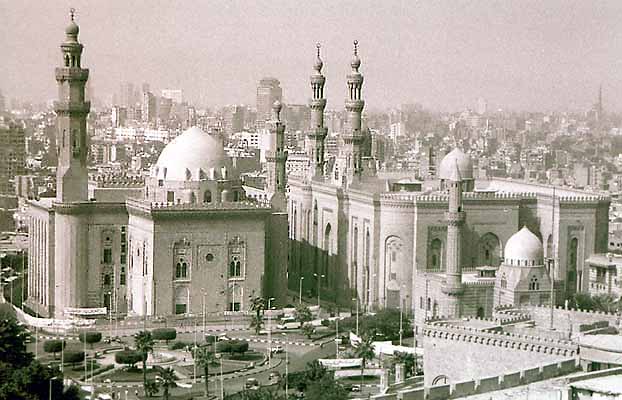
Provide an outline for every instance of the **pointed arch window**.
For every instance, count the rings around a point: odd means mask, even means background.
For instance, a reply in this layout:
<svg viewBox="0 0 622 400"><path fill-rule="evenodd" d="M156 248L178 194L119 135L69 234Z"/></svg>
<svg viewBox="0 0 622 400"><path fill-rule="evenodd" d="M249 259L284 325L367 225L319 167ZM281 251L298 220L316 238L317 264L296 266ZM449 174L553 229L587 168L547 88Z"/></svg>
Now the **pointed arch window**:
<svg viewBox="0 0 622 400"><path fill-rule="evenodd" d="M535 291L540 290L540 285L537 277L536 276L532 276L529 282L529 290L531 291Z"/></svg>

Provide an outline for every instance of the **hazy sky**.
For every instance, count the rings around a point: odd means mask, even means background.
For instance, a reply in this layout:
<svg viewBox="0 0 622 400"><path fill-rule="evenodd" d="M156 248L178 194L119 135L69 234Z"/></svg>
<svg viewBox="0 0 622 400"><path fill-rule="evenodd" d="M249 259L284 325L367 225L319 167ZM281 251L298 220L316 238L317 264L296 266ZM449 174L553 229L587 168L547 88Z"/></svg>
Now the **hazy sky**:
<svg viewBox="0 0 622 400"><path fill-rule="evenodd" d="M312 71L316 42L321 42L327 83L328 108L342 108L346 93L345 80L352 54L352 40L358 38L365 82L363 95L369 108L383 108L414 101L433 109L454 110L475 106L478 97L484 97L490 105L522 110L586 109L595 101L598 86L602 81L606 109L620 111L622 103L622 41L622 1L519 0L497 1L479 0L375 1L198 1L56 0L52 1L0 0L0 90L7 96L43 102L57 96L53 68L61 63L59 44L63 39L70 6L76 7L81 41L85 46L82 65L90 68L95 95L108 101L123 81L150 83L153 88L182 88L186 98L208 106L232 103L255 103L256 84L263 75L280 78L286 102L306 102L310 95L309 76Z"/></svg>

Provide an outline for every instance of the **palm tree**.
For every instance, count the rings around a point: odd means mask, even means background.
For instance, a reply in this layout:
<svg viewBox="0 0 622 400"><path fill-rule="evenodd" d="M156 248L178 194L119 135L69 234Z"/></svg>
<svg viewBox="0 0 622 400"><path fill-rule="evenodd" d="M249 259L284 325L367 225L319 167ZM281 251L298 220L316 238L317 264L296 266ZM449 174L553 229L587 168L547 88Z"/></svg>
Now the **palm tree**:
<svg viewBox="0 0 622 400"><path fill-rule="evenodd" d="M209 397L209 381L208 383L209 367L211 365L216 365L216 359L214 353L210 351L207 346L195 348L195 352L194 355L198 364L204 369L205 385L205 397Z"/></svg>
<svg viewBox="0 0 622 400"><path fill-rule="evenodd" d="M177 378L173 369L169 367L164 369L164 368L160 369L159 373L160 383L163 388L164 392L164 396L165 400L169 400L169 388L173 388L177 386L176 382Z"/></svg>
<svg viewBox="0 0 622 400"><path fill-rule="evenodd" d="M410 353L402 352L395 352L393 358L393 362L394 366L397 364L404 364L404 371L406 376L404 378L415 373L415 366L416 362L415 355Z"/></svg>
<svg viewBox="0 0 622 400"><path fill-rule="evenodd" d="M255 332L258 336L261 326L263 324L263 320L261 315L263 311L266 307L266 302L264 298L260 297L256 297L251 300L250 310L255 312L255 316L251 322L251 327L255 327Z"/></svg>
<svg viewBox="0 0 622 400"><path fill-rule="evenodd" d="M361 371L361 376L363 376L364 369L367 361L374 358L373 335L364 335L356 350L357 357L362 358Z"/></svg>
<svg viewBox="0 0 622 400"><path fill-rule="evenodd" d="M144 389L147 397L152 397L158 392L159 388L158 384L159 383L154 380L147 380Z"/></svg>
<svg viewBox="0 0 622 400"><path fill-rule="evenodd" d="M143 386L146 394L147 376L147 370L146 365L148 354L153 351L153 347L155 343L150 331L140 331L134 336L135 346L137 351L141 353L142 357L143 381Z"/></svg>

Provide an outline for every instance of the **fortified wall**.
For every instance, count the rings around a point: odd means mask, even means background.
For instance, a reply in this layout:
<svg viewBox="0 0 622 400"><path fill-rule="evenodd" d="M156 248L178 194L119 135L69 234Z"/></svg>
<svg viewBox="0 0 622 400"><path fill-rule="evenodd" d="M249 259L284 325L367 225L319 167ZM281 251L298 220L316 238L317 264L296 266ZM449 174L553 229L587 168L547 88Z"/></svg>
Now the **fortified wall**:
<svg viewBox="0 0 622 400"><path fill-rule="evenodd" d="M620 327L620 318L619 314L594 311L571 309L567 309L563 307L556 307L553 314L553 326L559 331L570 333L574 335L580 332L585 332L605 327L604 321L612 327ZM550 322L551 311L550 307L542 306L521 306L517 311L529 314L536 325L549 326Z"/></svg>
<svg viewBox="0 0 622 400"><path fill-rule="evenodd" d="M425 386L437 385L442 382L450 383L472 380L487 376L496 376L500 373L506 374L519 369L533 368L537 366L561 362L576 357L578 350L577 345L569 341L537 337L503 332L490 328L481 329L470 326L458 326L462 321L442 321L425 324L423 341L424 351L424 366Z"/></svg>
<svg viewBox="0 0 622 400"><path fill-rule="evenodd" d="M497 374L486 375L477 379L458 381L456 383L442 384L435 386L399 391L396 393L385 394L372 397L377 400L439 400L454 399L471 395L487 393L494 391L501 390L524 385L544 380L567 375L573 373L579 369L577 360L573 358L543 364L537 367L521 369L514 369L501 375Z"/></svg>

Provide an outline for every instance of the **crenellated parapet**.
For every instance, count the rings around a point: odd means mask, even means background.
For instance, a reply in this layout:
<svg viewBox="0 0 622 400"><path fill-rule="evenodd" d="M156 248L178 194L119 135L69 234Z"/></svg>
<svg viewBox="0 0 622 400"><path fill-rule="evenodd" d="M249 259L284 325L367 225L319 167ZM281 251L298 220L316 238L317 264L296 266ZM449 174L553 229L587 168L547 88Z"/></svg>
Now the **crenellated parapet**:
<svg viewBox="0 0 622 400"><path fill-rule="evenodd" d="M97 187L108 188L139 188L144 186L145 182L145 178L142 176L115 173L111 174L102 174L91 176L91 181L95 183Z"/></svg>
<svg viewBox="0 0 622 400"><path fill-rule="evenodd" d="M438 338L446 340L459 341L517 350L530 351L547 354L574 357L577 353L578 349L577 345L570 341L548 338L543 338L535 336L522 335L499 331L485 331L471 327L453 325L449 322L437 321L439 322L427 322L424 328L424 336L432 338Z"/></svg>

